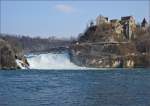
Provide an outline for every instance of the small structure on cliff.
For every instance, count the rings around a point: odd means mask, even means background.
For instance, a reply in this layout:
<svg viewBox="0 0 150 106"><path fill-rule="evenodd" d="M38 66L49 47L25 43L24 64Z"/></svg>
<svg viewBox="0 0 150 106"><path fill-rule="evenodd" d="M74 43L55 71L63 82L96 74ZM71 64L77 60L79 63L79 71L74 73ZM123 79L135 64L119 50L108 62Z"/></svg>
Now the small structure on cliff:
<svg viewBox="0 0 150 106"><path fill-rule="evenodd" d="M107 23L108 21L108 17L105 17L101 15L99 15L96 19L96 24L97 26L103 24L103 23Z"/></svg>

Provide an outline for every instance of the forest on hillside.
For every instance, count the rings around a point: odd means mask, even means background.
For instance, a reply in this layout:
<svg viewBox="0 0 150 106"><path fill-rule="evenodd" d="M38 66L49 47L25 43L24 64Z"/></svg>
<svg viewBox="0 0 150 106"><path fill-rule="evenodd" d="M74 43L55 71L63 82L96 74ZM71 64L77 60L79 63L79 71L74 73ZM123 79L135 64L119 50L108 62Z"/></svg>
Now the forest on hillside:
<svg viewBox="0 0 150 106"><path fill-rule="evenodd" d="M150 53L150 28L149 26L147 30L142 30L142 29L138 24L137 26L133 34L134 34L135 37L130 40L127 39L123 33L119 34L114 33L112 30L112 28L110 24L105 24L104 22L104 24L97 26L91 26L86 29L83 33L79 34L78 41L79 43L83 43L87 42L91 43L102 42L128 42L133 46L134 44L134 50L135 50L140 53L146 53L144 52Z"/></svg>
<svg viewBox="0 0 150 106"><path fill-rule="evenodd" d="M11 46L15 53L20 52L24 53L24 54L28 53L37 52L47 52L52 50L50 49L56 48L62 46L66 46L70 45L71 41L72 40L64 39L59 39L54 37L44 38L36 37L22 36L7 34L0 34L0 39L2 39L9 43Z"/></svg>

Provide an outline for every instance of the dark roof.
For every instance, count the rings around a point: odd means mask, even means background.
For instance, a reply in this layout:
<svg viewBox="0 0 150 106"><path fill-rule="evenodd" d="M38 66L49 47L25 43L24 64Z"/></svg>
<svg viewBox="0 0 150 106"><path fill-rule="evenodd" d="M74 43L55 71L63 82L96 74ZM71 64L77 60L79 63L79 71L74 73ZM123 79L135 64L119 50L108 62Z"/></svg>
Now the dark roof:
<svg viewBox="0 0 150 106"><path fill-rule="evenodd" d="M145 18L144 18L142 22L142 26L145 26L145 24L148 24Z"/></svg>

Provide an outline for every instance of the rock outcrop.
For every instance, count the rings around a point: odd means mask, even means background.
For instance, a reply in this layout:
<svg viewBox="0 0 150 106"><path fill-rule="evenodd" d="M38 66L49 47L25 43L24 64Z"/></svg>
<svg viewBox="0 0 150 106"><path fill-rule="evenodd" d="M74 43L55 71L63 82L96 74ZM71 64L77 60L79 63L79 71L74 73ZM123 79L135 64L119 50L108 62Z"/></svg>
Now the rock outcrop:
<svg viewBox="0 0 150 106"><path fill-rule="evenodd" d="M15 69L20 67L17 67L17 65L15 61L15 55L12 49L11 50L11 46L5 41L1 39L0 40L0 68L3 69Z"/></svg>
<svg viewBox="0 0 150 106"><path fill-rule="evenodd" d="M0 40L0 69L19 69L22 67L15 61L18 60L22 61L22 65L28 67L29 65L26 59L22 54L21 56L19 52L15 52L13 48L12 46L11 48L11 46L8 42L1 39Z"/></svg>
<svg viewBox="0 0 150 106"><path fill-rule="evenodd" d="M143 68L150 67L150 54L146 53L141 53L137 52L135 46L130 43L126 44L110 44L112 43L104 44L92 44L86 45L88 44L81 44L83 43L76 45L72 45L71 48L70 55L71 61L77 65L82 66L90 67L105 68L140 68L138 67Z"/></svg>

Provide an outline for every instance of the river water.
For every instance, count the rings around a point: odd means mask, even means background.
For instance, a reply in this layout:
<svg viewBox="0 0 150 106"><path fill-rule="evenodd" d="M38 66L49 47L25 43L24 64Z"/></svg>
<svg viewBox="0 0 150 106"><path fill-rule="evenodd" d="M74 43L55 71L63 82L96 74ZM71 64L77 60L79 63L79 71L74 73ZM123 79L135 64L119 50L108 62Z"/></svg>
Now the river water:
<svg viewBox="0 0 150 106"><path fill-rule="evenodd" d="M23 70L7 70L9 71L0 70L0 106L150 106L150 69L110 69L112 70L106 69L104 70L99 70Z"/></svg>

